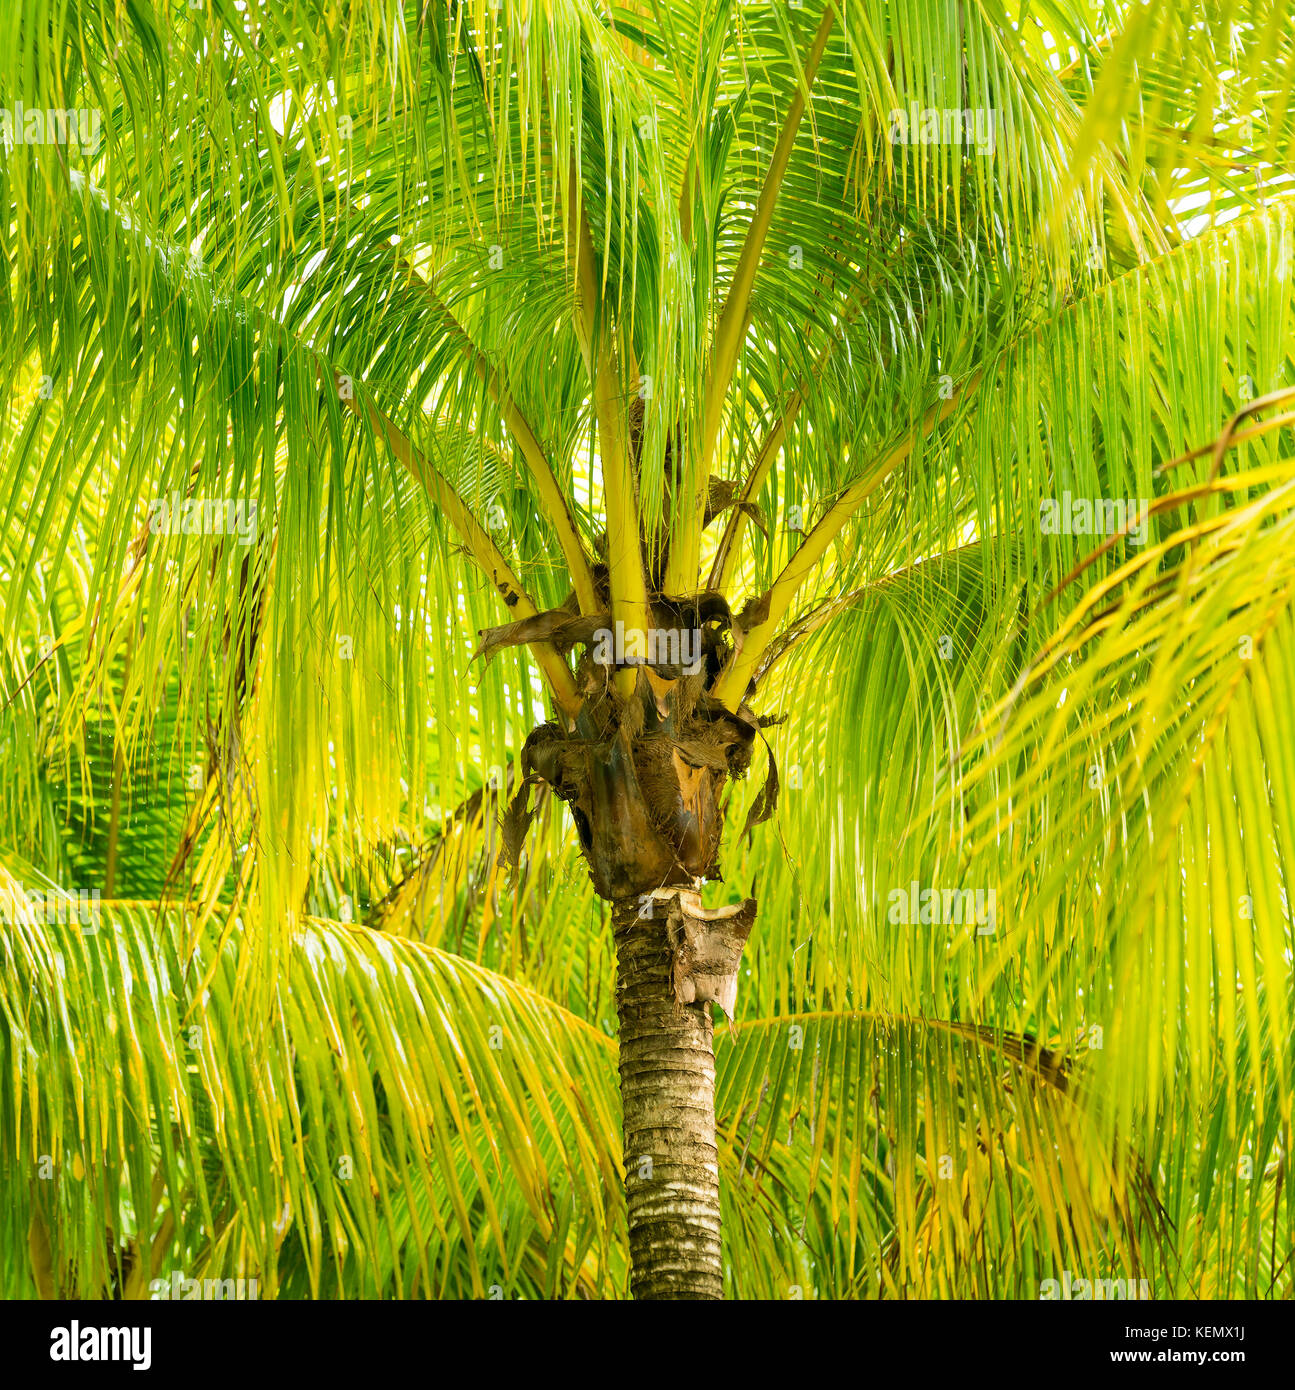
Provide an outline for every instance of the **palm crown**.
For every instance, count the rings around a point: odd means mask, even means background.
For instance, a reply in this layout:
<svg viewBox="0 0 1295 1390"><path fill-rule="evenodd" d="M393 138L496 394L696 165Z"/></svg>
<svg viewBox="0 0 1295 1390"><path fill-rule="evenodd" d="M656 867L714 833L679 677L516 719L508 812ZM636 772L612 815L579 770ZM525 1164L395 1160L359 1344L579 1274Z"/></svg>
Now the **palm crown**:
<svg viewBox="0 0 1295 1390"><path fill-rule="evenodd" d="M736 1009L714 1034L714 1156L725 1236L691 1292L1033 1296L1063 1269L1199 1297L1290 1291L1292 760L1280 712L1293 708L1291 31L1279 3L1028 6L869 0L807 5L355 4L316 0L263 8L24 0L5 21L0 94L30 110L94 108L98 144L7 138L0 593L3 640L0 1055L5 1290L146 1293L158 1276L258 1277L266 1294L610 1296L648 1277L647 1205L681 1156L637 1167L659 1077L646 1063L663 1018L630 1001L645 900L668 918L672 989ZM697 1001L677 1042L704 1090L711 1024ZM680 963L678 940L737 933L722 967ZM93 926L62 920L60 886L98 891Z"/></svg>

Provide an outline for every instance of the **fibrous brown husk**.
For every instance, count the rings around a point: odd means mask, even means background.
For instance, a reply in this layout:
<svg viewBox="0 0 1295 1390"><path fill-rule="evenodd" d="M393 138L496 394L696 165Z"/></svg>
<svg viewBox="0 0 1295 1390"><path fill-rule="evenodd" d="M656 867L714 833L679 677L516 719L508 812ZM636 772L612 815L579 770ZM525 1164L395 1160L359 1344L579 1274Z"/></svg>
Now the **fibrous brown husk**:
<svg viewBox="0 0 1295 1390"><path fill-rule="evenodd" d="M780 784L778 770L772 749L765 740L766 747L769 758L769 770L765 784L750 806L743 833L748 839L756 826L770 819L776 811L779 796Z"/></svg>
<svg viewBox="0 0 1295 1390"><path fill-rule="evenodd" d="M523 749L523 773L540 777L570 806L596 891L608 901L672 886L690 886L700 879L718 877L722 814L719 798L727 779L746 774L758 725L748 709L733 714L699 688L677 708L673 700L664 715L642 674L634 697L622 706L609 694L589 699L571 731L546 723L532 732Z"/></svg>
<svg viewBox="0 0 1295 1390"><path fill-rule="evenodd" d="M585 615L573 614L563 607L478 632L481 644L472 657L473 662L479 659L487 664L498 651L509 647L537 642L550 642L562 653L569 651L576 645L590 643L599 629L608 627L611 622L610 614L602 613Z"/></svg>
<svg viewBox="0 0 1295 1390"><path fill-rule="evenodd" d="M560 607L478 632L480 645L471 660L488 663L498 651L509 647L547 641L564 655L577 646L591 647L602 633L615 632L615 623L611 613L605 611L582 615L576 611L573 595ZM650 607L651 626L661 629L695 629L701 633L701 658L707 677L715 675L721 663L720 636L732 623L728 603L719 592L706 591L692 598L679 600L658 596ZM685 676L684 670L659 662L650 663L645 659L627 659L624 664L651 665L663 678L677 680Z"/></svg>
<svg viewBox="0 0 1295 1390"><path fill-rule="evenodd" d="M752 898L735 905L709 910L703 908L698 894L684 890L675 894L668 905L668 934L673 958L671 980L676 999L683 1004L708 1001L717 1003L731 1022L736 998L738 970L742 953L756 917L756 902Z"/></svg>
<svg viewBox="0 0 1295 1390"><path fill-rule="evenodd" d="M707 503L702 526L707 527L719 516L735 505L757 525L763 534L768 535L768 527L762 510L757 504L740 500L741 484L735 481L711 478L709 485Z"/></svg>

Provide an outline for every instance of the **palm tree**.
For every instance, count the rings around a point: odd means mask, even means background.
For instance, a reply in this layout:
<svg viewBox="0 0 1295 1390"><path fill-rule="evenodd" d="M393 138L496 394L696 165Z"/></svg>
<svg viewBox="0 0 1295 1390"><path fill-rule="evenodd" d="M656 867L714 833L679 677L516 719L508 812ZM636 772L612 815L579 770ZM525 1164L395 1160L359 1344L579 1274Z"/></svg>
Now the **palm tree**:
<svg viewBox="0 0 1295 1390"><path fill-rule="evenodd" d="M5 1293L181 1296L181 1279L256 1279L263 1296L1054 1296L1074 1278L1195 1296L1290 1295L1291 887L1295 766L1280 713L1295 708L1291 29L1279 0L1023 5L847 0L794 4L412 3L23 0L2 21L5 360L0 515L1 666L0 1149Z"/></svg>

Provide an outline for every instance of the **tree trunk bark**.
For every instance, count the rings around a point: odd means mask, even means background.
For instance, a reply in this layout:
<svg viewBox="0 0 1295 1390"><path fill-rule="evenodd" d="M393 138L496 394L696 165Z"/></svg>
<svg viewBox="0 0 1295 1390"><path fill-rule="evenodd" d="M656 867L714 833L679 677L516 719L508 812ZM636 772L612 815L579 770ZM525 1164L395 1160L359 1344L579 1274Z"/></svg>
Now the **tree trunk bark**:
<svg viewBox="0 0 1295 1390"><path fill-rule="evenodd" d="M645 906L633 898L614 901L612 911L618 966L617 999L625 1165L633 1296L637 1299L719 1299L723 1297L718 1166L715 1137L713 1025L706 1002L679 1003L675 985L676 952L672 949L670 917L663 903L648 896Z"/></svg>

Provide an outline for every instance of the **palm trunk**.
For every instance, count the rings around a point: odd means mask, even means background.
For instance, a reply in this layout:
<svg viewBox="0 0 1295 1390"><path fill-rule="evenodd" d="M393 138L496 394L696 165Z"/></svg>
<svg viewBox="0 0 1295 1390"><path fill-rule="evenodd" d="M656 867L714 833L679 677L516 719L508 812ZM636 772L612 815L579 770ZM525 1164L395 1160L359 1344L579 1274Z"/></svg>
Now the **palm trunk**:
<svg viewBox="0 0 1295 1390"><path fill-rule="evenodd" d="M529 787L542 781L570 806L595 892L611 905L618 962L617 998L626 1190L633 1296L640 1299L722 1299L723 1292L711 1002L732 1019L741 954L756 917L754 900L706 910L700 898L704 885L718 877L723 818L720 796L727 779L746 773L758 723L746 708L733 715L705 696L703 673L686 677L688 700L663 706L651 680L640 671L633 702L623 702L610 686L587 702L573 728L550 722L532 731L523 747L523 783L503 822L504 858L515 864L530 818ZM757 803L771 811L777 797L774 773Z"/></svg>
<svg viewBox="0 0 1295 1390"><path fill-rule="evenodd" d="M732 1014L740 954L755 917L754 901L706 912L694 892L674 890L614 901L612 913L618 965L617 1004L620 1033L620 1068L632 1291L635 1299L719 1299L723 1298L718 1160L715 1133L715 1068L710 1000Z"/></svg>
<svg viewBox="0 0 1295 1390"><path fill-rule="evenodd" d="M612 904L618 966L617 998L624 1146L633 1296L637 1299L719 1299L723 1296L720 1248L720 1207L714 1112L714 1062L711 1019L705 1002L678 1003L672 984L673 959L666 913L650 907L641 917L639 900L631 898Z"/></svg>

